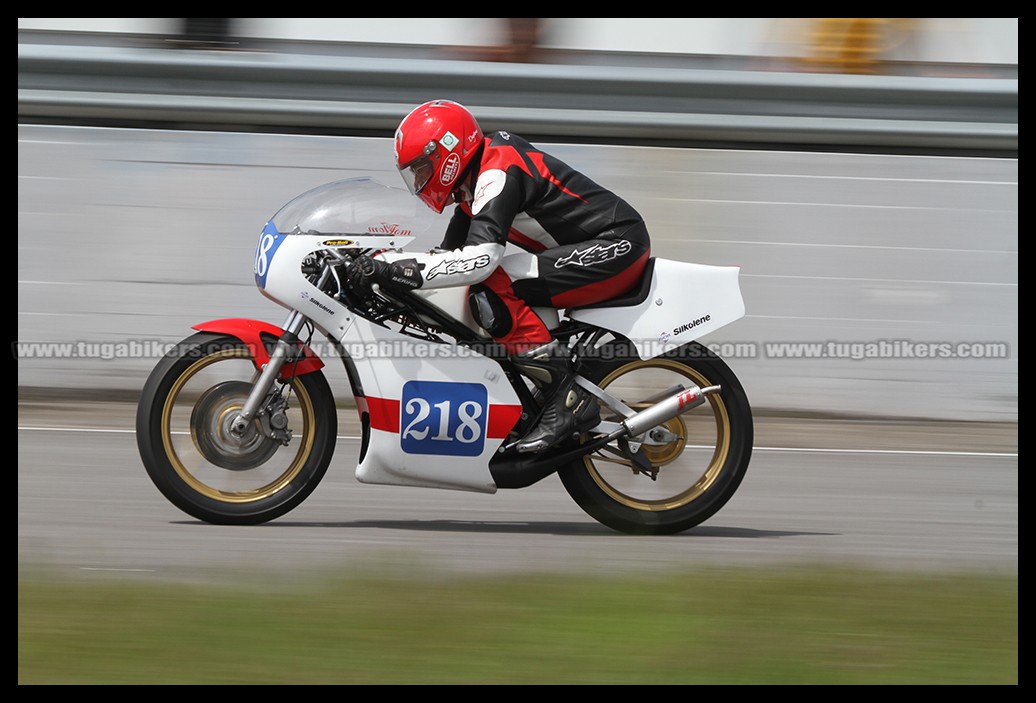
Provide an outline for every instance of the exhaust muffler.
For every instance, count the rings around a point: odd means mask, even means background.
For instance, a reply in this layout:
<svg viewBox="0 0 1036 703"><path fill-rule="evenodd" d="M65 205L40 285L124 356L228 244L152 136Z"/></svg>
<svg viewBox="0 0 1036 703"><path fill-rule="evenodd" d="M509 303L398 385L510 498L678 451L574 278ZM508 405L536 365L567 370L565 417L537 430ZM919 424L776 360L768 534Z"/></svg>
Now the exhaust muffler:
<svg viewBox="0 0 1036 703"><path fill-rule="evenodd" d="M646 409L636 413L624 419L617 428L607 435L609 442L624 436L634 437L645 433L650 429L669 420L702 404L706 401L707 396L719 392L721 386L710 386L703 389L692 383L689 388L682 388L672 395Z"/></svg>

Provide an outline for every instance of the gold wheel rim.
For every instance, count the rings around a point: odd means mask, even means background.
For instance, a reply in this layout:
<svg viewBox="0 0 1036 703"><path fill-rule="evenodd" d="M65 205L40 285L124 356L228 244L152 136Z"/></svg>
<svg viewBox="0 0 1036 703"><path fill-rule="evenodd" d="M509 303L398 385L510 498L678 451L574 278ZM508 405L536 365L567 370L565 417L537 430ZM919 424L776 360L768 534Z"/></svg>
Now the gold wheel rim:
<svg viewBox="0 0 1036 703"><path fill-rule="evenodd" d="M161 415L161 431L164 450L175 472L192 490L208 498L222 502L243 504L261 500L275 494L293 481L301 471L312 451L314 439L315 413L311 399L303 385L294 380L291 385L293 394L302 414L303 424L299 446L295 456L287 468L273 480L259 487L243 491L227 491L218 489L201 481L185 466L172 442L172 414L180 394L186 384L202 370L213 364L230 359L253 359L247 349L230 349L214 353L199 359L178 377L166 398Z"/></svg>
<svg viewBox="0 0 1036 703"><path fill-rule="evenodd" d="M669 497L658 499L644 499L631 496L615 487L600 471L593 455L584 456L584 463L589 474L602 491L618 503L637 510L656 512L670 510L692 503L708 490L720 476L730 451L731 429L729 415L721 394L710 394L701 408L707 407L711 409L715 425L715 444L706 468L691 486ZM661 425L681 438L660 446L641 445L653 467L658 467L660 477L684 452L686 448L687 414L682 414ZM602 389L606 389L618 379L642 369L666 369L688 378L701 389L714 384L695 369L669 359L635 360L609 373L599 384ZM706 422L700 412L694 415L694 422ZM645 481L652 480L645 476L637 476Z"/></svg>

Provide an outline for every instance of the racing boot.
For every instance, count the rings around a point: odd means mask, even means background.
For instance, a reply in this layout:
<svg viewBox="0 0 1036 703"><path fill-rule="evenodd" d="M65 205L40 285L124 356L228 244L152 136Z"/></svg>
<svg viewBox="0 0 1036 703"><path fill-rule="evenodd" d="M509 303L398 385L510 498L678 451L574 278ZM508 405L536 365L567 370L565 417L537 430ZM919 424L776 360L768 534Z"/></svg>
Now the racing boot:
<svg viewBox="0 0 1036 703"><path fill-rule="evenodd" d="M574 382L574 366L555 339L554 341L515 357L515 363L530 377L543 383L541 390L544 399L544 410L536 427L514 445L518 452L540 451L555 445L575 433L587 431L600 422L599 406L596 398Z"/></svg>

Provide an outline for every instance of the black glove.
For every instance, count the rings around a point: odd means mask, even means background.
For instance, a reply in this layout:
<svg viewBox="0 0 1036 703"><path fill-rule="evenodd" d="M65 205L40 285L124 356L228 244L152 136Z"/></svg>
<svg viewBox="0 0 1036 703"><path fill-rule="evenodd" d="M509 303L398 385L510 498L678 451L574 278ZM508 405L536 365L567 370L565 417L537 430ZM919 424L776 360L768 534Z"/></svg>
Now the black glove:
<svg viewBox="0 0 1036 703"><path fill-rule="evenodd" d="M375 283L390 290L403 291L418 288L422 285L423 280L416 260L410 259L389 263L371 257L367 255L361 255L355 259L347 271L347 281L351 289L357 292L369 290L370 286Z"/></svg>

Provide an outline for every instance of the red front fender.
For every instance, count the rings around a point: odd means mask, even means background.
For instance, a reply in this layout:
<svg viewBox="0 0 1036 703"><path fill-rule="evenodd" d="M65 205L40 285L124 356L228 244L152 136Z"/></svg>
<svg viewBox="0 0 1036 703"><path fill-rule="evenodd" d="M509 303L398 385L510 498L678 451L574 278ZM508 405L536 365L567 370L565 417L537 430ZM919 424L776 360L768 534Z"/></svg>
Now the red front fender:
<svg viewBox="0 0 1036 703"><path fill-rule="evenodd" d="M229 318L208 321L192 326L195 330L232 335L248 345L259 368L264 366L271 360L267 344L281 337L283 330L275 325L257 320L242 318ZM296 364L286 364L279 374L283 378L315 372L325 365L310 347L304 346L302 359Z"/></svg>

